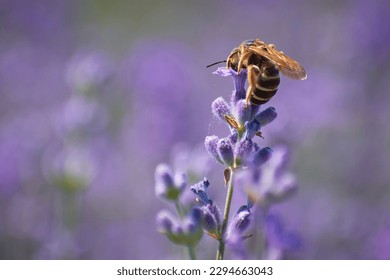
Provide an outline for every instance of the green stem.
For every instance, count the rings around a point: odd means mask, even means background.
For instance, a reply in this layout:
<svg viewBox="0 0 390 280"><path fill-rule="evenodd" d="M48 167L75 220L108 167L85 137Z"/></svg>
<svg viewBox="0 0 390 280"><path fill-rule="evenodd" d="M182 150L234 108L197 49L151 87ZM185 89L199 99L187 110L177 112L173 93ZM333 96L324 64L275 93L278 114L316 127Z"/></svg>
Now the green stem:
<svg viewBox="0 0 390 280"><path fill-rule="evenodd" d="M178 201L175 202L175 207L178 214L181 220L182 218L183 220L184 215L181 207Z"/></svg>
<svg viewBox="0 0 390 280"><path fill-rule="evenodd" d="M232 168L229 170L231 171L229 180L227 193L224 212L221 230L221 236L219 240L219 246L216 257L217 260L223 260L224 258L225 242L225 236L228 223L229 217L230 208L233 195L234 187L233 181L234 179L234 173Z"/></svg>
<svg viewBox="0 0 390 280"><path fill-rule="evenodd" d="M188 253L191 260L196 260L196 254L193 246L191 245L190 245L186 248L188 248Z"/></svg>
<svg viewBox="0 0 390 280"><path fill-rule="evenodd" d="M75 230L78 225L79 221L79 206L78 202L79 196L78 198L77 193L68 193L64 192L63 194L62 192L62 206L61 204L62 217L63 223L66 228L70 230Z"/></svg>

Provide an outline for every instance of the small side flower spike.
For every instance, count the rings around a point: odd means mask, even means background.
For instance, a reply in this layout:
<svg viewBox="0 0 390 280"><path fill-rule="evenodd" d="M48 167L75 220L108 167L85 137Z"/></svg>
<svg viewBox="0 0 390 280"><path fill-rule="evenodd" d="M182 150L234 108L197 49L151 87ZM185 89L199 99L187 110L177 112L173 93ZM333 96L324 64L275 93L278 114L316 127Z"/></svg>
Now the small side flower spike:
<svg viewBox="0 0 390 280"><path fill-rule="evenodd" d="M179 197L187 184L187 179L184 173L178 173L174 174L173 170L166 164L160 164L156 167L155 176L155 192L158 197L168 200L176 201Z"/></svg>
<svg viewBox="0 0 390 280"><path fill-rule="evenodd" d="M205 177L204 180L197 183L191 187L191 191L193 191L199 198L203 205L200 209L202 214L202 226L205 231L212 237L216 239L220 239L220 231L221 227L220 216L220 212L218 208L214 202L210 199L208 195L207 190L210 184L208 180Z"/></svg>

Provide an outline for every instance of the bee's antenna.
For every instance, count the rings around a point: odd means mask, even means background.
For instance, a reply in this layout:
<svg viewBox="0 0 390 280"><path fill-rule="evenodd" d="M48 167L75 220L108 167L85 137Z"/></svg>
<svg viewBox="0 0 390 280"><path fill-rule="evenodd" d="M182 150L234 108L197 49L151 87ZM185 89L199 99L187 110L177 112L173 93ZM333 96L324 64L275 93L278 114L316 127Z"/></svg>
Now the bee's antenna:
<svg viewBox="0 0 390 280"><path fill-rule="evenodd" d="M205 67L208 68L214 65L222 63L226 63L228 61L225 60L221 60L223 61L219 61L211 64Z"/></svg>

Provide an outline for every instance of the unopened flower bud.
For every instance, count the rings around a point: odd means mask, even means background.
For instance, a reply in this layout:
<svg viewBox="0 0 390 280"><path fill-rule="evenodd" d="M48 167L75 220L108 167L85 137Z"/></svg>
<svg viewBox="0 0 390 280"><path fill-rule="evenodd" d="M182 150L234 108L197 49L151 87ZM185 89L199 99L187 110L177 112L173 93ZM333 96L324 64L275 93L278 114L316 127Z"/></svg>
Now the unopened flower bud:
<svg viewBox="0 0 390 280"><path fill-rule="evenodd" d="M277 113L275 108L274 107L270 107L259 113L255 116L255 119L260 123L261 127L262 127L273 121L277 116Z"/></svg>
<svg viewBox="0 0 390 280"><path fill-rule="evenodd" d="M157 228L161 233L171 233L173 228L178 226L177 224L177 220L174 218L170 212L163 210L158 213L156 218Z"/></svg>
<svg viewBox="0 0 390 280"><path fill-rule="evenodd" d="M186 184L186 180L184 174L174 176L173 171L167 164L161 164L157 166L155 173L155 191L157 196L163 198L170 200L177 200L184 188ZM175 181L177 181L178 185Z"/></svg>
<svg viewBox="0 0 390 280"><path fill-rule="evenodd" d="M222 161L228 166L232 166L234 162L234 157L233 148L229 140L225 139L222 139L218 141L217 150L218 150L218 154Z"/></svg>
<svg viewBox="0 0 390 280"><path fill-rule="evenodd" d="M212 236L216 238L219 238L220 232L220 225L221 227L220 220L220 212L217 206L211 201L212 202L206 205L201 208L203 212L202 215L202 224L205 231L206 231Z"/></svg>
<svg viewBox="0 0 390 280"><path fill-rule="evenodd" d="M253 144L252 140L248 140L244 138L239 142L237 144L235 148L235 151L236 165L239 166L246 163L247 160L251 153L253 148Z"/></svg>
<svg viewBox="0 0 390 280"><path fill-rule="evenodd" d="M260 129L261 128L260 123L256 120L251 121L253 122L246 122L245 125L245 133L244 135L245 139L252 139Z"/></svg>
<svg viewBox="0 0 390 280"><path fill-rule="evenodd" d="M240 208L233 218L230 224L230 228L229 232L231 233L233 231L237 231L241 233L245 231L248 227L252 221L252 214L250 210L247 206L248 205L245 205L240 207Z"/></svg>
<svg viewBox="0 0 390 280"><path fill-rule="evenodd" d="M215 117L224 122L226 122L225 116L231 116L231 112L230 107L225 100L221 97L220 97L213 101L212 106L212 111Z"/></svg>
<svg viewBox="0 0 390 280"><path fill-rule="evenodd" d="M249 105L248 107L244 99L241 100L239 100L234 108L235 108L235 111L236 119L240 125L241 126L242 126L246 123L244 122L248 122L252 120L253 112L253 106Z"/></svg>
<svg viewBox="0 0 390 280"><path fill-rule="evenodd" d="M205 139L205 147L208 153L217 161L221 163L223 163L218 153L218 147L217 149L219 139L217 136L213 135L214 136L207 136Z"/></svg>
<svg viewBox="0 0 390 280"><path fill-rule="evenodd" d="M251 159L251 164L256 167L260 166L266 162L270 159L272 153L272 149L268 147L266 147L259 150L255 153Z"/></svg>

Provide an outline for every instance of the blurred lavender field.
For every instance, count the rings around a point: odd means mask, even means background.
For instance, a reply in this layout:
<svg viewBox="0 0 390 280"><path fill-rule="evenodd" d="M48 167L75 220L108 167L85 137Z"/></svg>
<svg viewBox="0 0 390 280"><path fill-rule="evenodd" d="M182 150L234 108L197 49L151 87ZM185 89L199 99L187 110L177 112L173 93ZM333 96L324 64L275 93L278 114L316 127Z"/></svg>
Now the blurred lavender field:
<svg viewBox="0 0 390 280"><path fill-rule="evenodd" d="M278 116L273 125L264 129L262 145L287 145L291 153L291 168L298 180L299 192L287 202L278 206L277 211L289 228L299 233L303 241L303 248L286 256L295 259L390 259L390 109L390 49L389 2L384 0L330 1L176 1L120 1L96 0L76 1L46 0L0 0L0 259L179 259L183 257L181 250L156 231L155 218L157 211L167 206L154 195L154 171L157 164L164 162L192 171L190 180L195 181L206 175L216 184L212 191L218 201L224 201L224 192L218 193L218 184L222 186L222 168L208 158L203 147L204 136L211 134L224 135L227 131L211 114L211 102L219 96L228 96L232 89L232 81L211 74L214 69L205 69L206 65L226 58L230 51L245 39L259 38L276 46L302 63L308 74L308 80L301 82L282 77L278 93L268 104L277 108ZM200 258L214 258L216 245L207 245L207 239L201 246Z"/></svg>

